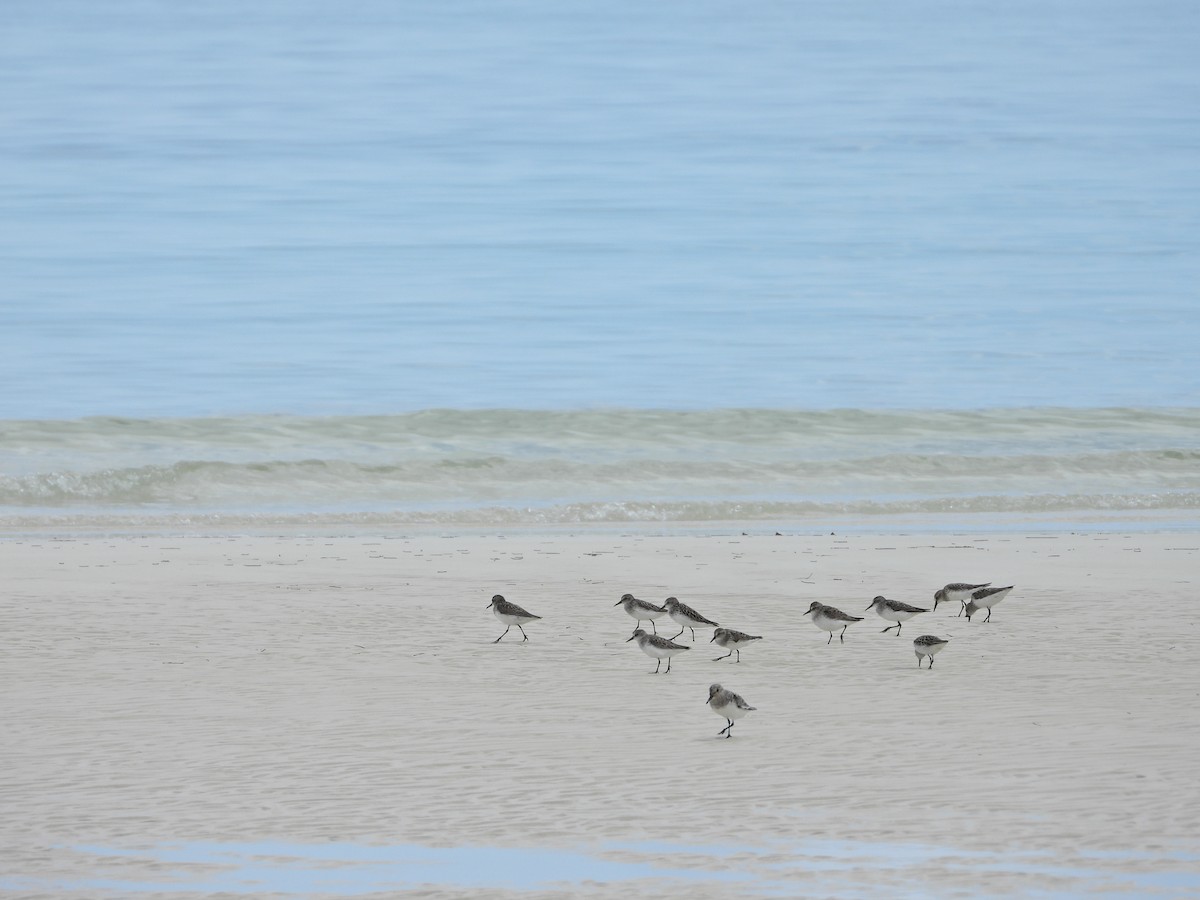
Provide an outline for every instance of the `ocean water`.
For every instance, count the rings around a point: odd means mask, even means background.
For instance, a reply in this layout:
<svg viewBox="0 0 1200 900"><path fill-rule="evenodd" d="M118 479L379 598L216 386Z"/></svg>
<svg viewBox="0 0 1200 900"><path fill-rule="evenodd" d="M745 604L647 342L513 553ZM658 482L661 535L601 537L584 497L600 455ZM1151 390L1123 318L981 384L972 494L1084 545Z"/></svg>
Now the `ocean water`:
<svg viewBox="0 0 1200 900"><path fill-rule="evenodd" d="M780 521L811 529L831 522L868 527L910 522L1003 528L1006 521L1194 524L1200 505L1200 410L1056 409L937 412L790 411L742 409L705 411L608 410L563 412L442 410L390 416L299 417L283 416L154 420L104 419L10 422L0 431L0 522L30 525L46 522L250 524L277 521L499 527L706 523L739 523L746 528Z"/></svg>
<svg viewBox="0 0 1200 900"><path fill-rule="evenodd" d="M1200 401L1200 6L1184 0L953 3L948 0L726 3L412 2L13 0L0 7L0 518L355 517L476 524L654 521L823 521L829 517L1046 515L1068 522L1080 511L1194 520Z"/></svg>

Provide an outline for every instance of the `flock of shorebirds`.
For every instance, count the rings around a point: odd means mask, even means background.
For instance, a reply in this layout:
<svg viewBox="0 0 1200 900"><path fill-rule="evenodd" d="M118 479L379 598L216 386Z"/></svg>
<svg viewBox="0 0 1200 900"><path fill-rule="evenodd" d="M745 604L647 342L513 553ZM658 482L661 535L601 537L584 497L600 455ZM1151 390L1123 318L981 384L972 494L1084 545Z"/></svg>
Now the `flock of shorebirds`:
<svg viewBox="0 0 1200 900"><path fill-rule="evenodd" d="M614 606L620 606L635 622L635 629L626 642L635 641L645 654L657 660L654 674L659 674L663 658L669 662L664 673L670 673L671 657L692 648L674 641L687 630L695 641L695 627L713 627L711 642L730 652L713 659L717 661L736 654L735 662L740 662L741 648L762 639L762 635L753 635L721 626L674 597L668 597L661 606L626 593ZM965 615L968 621L980 610L987 609L986 622L990 621L993 607L1001 602L1012 590L1014 586L992 587L991 583L971 584L957 582L948 584L935 592L933 610L942 602L961 604L959 616ZM729 739L735 721L754 709L738 694L715 683L709 687L708 704L713 711L726 719L727 725L717 734ZM843 643L848 625L864 620L834 607L814 601L805 613L819 629L829 632L828 645L836 632ZM877 595L865 611L875 611L882 619L894 623L881 630L885 633L894 628L898 636L905 621L930 610ZM529 640L522 626L542 618L496 594L489 605L497 619L508 627L493 643L498 643L515 625L525 641ZM935 655L948 644L949 640L926 634L915 638L913 645L919 669L926 657L932 670ZM681 628L671 639L658 635L655 620L667 614ZM640 625L647 620L654 632L648 634Z"/></svg>

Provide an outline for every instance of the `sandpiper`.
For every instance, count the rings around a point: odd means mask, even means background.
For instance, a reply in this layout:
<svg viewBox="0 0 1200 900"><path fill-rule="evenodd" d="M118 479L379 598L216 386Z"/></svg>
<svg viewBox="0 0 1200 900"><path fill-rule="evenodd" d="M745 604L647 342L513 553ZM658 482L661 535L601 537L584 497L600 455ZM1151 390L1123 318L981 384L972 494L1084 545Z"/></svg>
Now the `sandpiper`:
<svg viewBox="0 0 1200 900"><path fill-rule="evenodd" d="M716 628L710 642L716 642L721 648L729 648L729 653L713 659L718 661L736 653L735 662L740 662L740 646L748 644L762 639L762 636L755 636L731 629L725 628Z"/></svg>
<svg viewBox="0 0 1200 900"><path fill-rule="evenodd" d="M934 593L934 608L935 612L940 602L960 602L960 616L972 593L977 590L988 587L991 583L980 584L952 583L946 585Z"/></svg>
<svg viewBox="0 0 1200 900"><path fill-rule="evenodd" d="M929 668L932 668L934 655L945 647L949 641L932 635L924 635L917 638L913 641L914 650L918 660L918 667L921 667L922 659L928 655L930 664Z"/></svg>
<svg viewBox="0 0 1200 900"><path fill-rule="evenodd" d="M895 627L897 636L899 635L903 623L917 614L927 612L927 608L920 608L898 601L888 599L882 596L876 596L867 610L874 609L881 618L896 623L881 630L883 634Z"/></svg>
<svg viewBox="0 0 1200 900"><path fill-rule="evenodd" d="M506 635L513 625L517 625L523 636L523 640L527 642L528 638L521 625L543 618L532 614L516 604L508 601L501 595L497 594L493 596L489 605L497 619L508 626L503 634L493 642L498 642Z"/></svg>
<svg viewBox="0 0 1200 900"><path fill-rule="evenodd" d="M983 607L988 609L987 617L983 620L986 624L990 619L993 607L1002 601L1014 587L1010 586L998 588L985 588L973 592L964 609L969 622L973 614Z"/></svg>
<svg viewBox="0 0 1200 900"><path fill-rule="evenodd" d="M626 593L621 598L614 606L622 606L625 612L636 620L635 633L642 621L647 620L651 622L653 630L656 634L655 619L667 613L666 608L658 606L652 603L635 598L632 594Z"/></svg>
<svg viewBox="0 0 1200 900"><path fill-rule="evenodd" d="M640 626L626 642L636 639L639 647L647 655L657 660L655 674L659 673L662 658L668 658L668 667L665 674L670 672L671 658L675 654L691 649L685 646L677 644L670 640L655 634L647 634Z"/></svg>
<svg viewBox="0 0 1200 900"><path fill-rule="evenodd" d="M833 607L813 601L804 615L812 614L812 621L818 628L831 632L827 645L831 642L833 633L841 628L840 641L844 642L844 633L849 624L862 620L863 617L855 617Z"/></svg>
<svg viewBox="0 0 1200 900"><path fill-rule="evenodd" d="M731 730L735 720L745 716L748 712L757 709L748 704L739 694L724 688L718 682L710 685L707 703L715 713L725 718L728 724L717 735L724 734L726 738L731 737Z"/></svg>
<svg viewBox="0 0 1200 900"><path fill-rule="evenodd" d="M715 626L719 624L704 617L695 610L674 597L668 597L663 605L672 620L681 625L681 630L671 639L673 640L681 635L685 629L691 629L693 640L695 640L694 628L698 626Z"/></svg>

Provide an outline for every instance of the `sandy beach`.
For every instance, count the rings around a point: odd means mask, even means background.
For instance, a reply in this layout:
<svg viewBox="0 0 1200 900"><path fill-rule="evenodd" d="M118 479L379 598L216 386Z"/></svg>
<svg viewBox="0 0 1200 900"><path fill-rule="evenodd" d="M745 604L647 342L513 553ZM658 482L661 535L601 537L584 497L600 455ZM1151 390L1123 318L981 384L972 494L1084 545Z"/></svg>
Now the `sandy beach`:
<svg viewBox="0 0 1200 900"><path fill-rule="evenodd" d="M455 535L377 532L346 535L2 535L0 742L0 895L63 897L243 895L482 897L968 896L1193 895L1200 890L1200 628L1194 615L1200 545L1197 534L785 535L664 536L614 533ZM658 603L672 594L721 624L765 638L723 662L706 628L663 676L628 638L634 623L614 604L625 591ZM964 580L1016 586L987 624L958 617L955 603L912 619L897 638L866 606L876 594L926 607L942 583ZM721 682L756 706L725 741L705 700L710 683ZM866 617L832 643L801 614L814 599ZM543 618L493 644L504 628L486 607L497 592ZM932 670L918 668L911 639L928 632L951 640Z"/></svg>

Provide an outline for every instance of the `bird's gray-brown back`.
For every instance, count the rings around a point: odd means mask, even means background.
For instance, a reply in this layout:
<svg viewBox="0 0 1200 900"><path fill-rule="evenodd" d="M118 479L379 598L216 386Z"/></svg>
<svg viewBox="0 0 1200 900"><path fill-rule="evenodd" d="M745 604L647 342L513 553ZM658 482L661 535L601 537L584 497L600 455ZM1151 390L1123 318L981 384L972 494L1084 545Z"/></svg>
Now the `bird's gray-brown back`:
<svg viewBox="0 0 1200 900"><path fill-rule="evenodd" d="M668 597L662 606L673 616L680 616L694 621L699 624L704 624L715 626L719 624L708 619L699 613L693 608L683 603L674 597Z"/></svg>
<svg viewBox="0 0 1200 900"><path fill-rule="evenodd" d="M539 619L542 617L530 613L518 605L507 600L501 595L497 594L492 597L492 605L496 612L506 615L523 617L533 620Z"/></svg>
<svg viewBox="0 0 1200 900"><path fill-rule="evenodd" d="M920 608L900 601L888 599L884 597L880 596L874 599L872 606L879 604L888 609L895 612L905 612L920 613L927 612L928 608Z"/></svg>
<svg viewBox="0 0 1200 900"><path fill-rule="evenodd" d="M762 636L758 636L752 635L732 629L726 628L717 628L714 632L713 640L721 646L727 646L731 644L737 644L746 643L762 639Z"/></svg>
<svg viewBox="0 0 1200 900"><path fill-rule="evenodd" d="M678 644L671 640L656 634L649 634L644 632L638 638L639 643L646 643L660 649L687 650L692 648Z"/></svg>
<svg viewBox="0 0 1200 900"><path fill-rule="evenodd" d="M666 611L666 608L638 598L628 593L623 595L617 605L621 605L625 608L627 612L634 612L639 610L657 612L661 613Z"/></svg>
<svg viewBox="0 0 1200 900"><path fill-rule="evenodd" d="M827 605L814 602L809 610L815 616L819 615L829 619L837 621L854 622L861 621L863 617L852 616L834 607Z"/></svg>
<svg viewBox="0 0 1200 900"><path fill-rule="evenodd" d="M994 588L982 588L972 593L972 601L980 605L986 605L986 601L993 598L1001 597L1011 591L1013 586L1009 586Z"/></svg>
<svg viewBox="0 0 1200 900"><path fill-rule="evenodd" d="M732 705L744 710L751 711L757 709L748 704L742 696L730 690L724 688L718 683L710 684L709 697L709 705L716 709Z"/></svg>
<svg viewBox="0 0 1200 900"><path fill-rule="evenodd" d="M947 639L942 639L932 635L922 635L914 640L914 645L925 647L949 643Z"/></svg>

